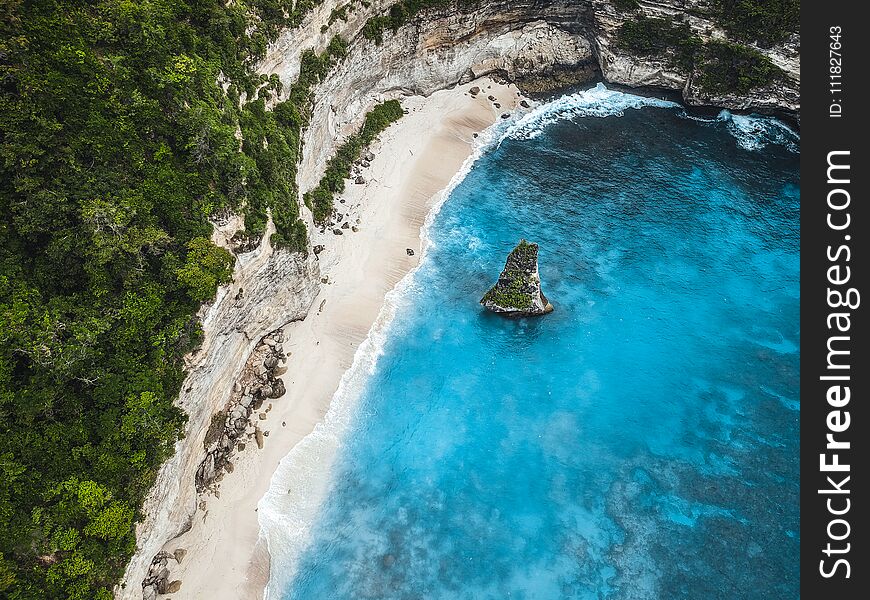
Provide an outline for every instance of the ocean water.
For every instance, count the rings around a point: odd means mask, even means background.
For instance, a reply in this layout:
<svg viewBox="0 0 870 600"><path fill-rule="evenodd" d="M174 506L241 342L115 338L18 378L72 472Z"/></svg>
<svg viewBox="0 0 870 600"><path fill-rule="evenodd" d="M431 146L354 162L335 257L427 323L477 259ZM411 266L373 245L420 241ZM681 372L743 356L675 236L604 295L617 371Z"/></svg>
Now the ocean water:
<svg viewBox="0 0 870 600"><path fill-rule="evenodd" d="M429 244L420 268L391 294L385 312L342 384L324 423L285 459L260 507L260 520L273 557L269 599L618 599L799 598L799 387L799 194L797 136L774 119L723 114L707 119L691 117L677 105L598 87L539 106L520 121L502 125L428 225ZM512 321L485 312L478 304L520 237L538 243L542 286L556 311L544 317Z"/></svg>

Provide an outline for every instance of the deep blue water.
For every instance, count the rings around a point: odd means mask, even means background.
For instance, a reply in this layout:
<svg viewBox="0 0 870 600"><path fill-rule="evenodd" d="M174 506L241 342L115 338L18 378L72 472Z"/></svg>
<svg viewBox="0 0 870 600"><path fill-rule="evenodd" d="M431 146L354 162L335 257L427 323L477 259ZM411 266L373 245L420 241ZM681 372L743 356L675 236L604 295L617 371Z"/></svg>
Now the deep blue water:
<svg viewBox="0 0 870 600"><path fill-rule="evenodd" d="M783 138L783 131L770 121L725 117L705 123L687 118L680 108L644 107L605 117L555 109L527 123L483 156L447 200L429 232L434 243L400 302L377 366L360 393L350 428L344 433L327 495L292 577L276 595L286 599L798 598L799 594L798 422L799 314L799 155L780 143L764 144L765 138ZM477 301L498 276L507 254L521 237L539 243L543 290L557 310L537 319L509 320L483 312Z"/></svg>

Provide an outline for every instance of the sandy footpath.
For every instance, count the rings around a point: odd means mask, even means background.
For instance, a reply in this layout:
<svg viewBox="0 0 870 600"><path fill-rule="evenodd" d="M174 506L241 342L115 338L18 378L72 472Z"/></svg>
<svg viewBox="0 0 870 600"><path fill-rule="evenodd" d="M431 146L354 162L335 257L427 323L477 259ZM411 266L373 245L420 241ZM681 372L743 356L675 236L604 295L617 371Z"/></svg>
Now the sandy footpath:
<svg viewBox="0 0 870 600"><path fill-rule="evenodd" d="M359 232L345 229L342 236L314 231L312 243L326 246L319 258L322 276L328 279L307 318L285 328L284 350L290 354L284 379L287 395L273 402L273 408L258 426L269 434L261 451L253 444L233 456L234 471L224 476L217 495L207 497L205 509L197 511L190 530L165 546L166 551L187 550L181 564L172 568L170 579L183 582L180 591L167 595L175 599L244 600L261 597L268 578L269 556L260 538L256 506L267 490L280 460L308 433L325 414L343 373L351 366L355 352L376 320L387 292L416 265L420 256L420 228L432 206L471 153L473 136L497 121L502 113L513 111L519 99L516 89L484 79L425 97L403 98L402 105L410 112L383 133L372 148L376 158L363 172L366 184L349 183L338 208ZM475 85L483 89L475 98L466 92ZM487 96L492 95L501 106L497 110Z"/></svg>

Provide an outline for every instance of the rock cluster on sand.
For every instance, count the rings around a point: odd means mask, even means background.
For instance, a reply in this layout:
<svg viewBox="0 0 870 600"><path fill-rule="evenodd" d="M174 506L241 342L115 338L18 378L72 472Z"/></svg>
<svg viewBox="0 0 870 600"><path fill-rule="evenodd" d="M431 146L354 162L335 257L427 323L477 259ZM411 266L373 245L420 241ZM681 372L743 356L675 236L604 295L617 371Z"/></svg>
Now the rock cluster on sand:
<svg viewBox="0 0 870 600"><path fill-rule="evenodd" d="M265 400L279 398L286 393L285 385L279 376L279 370L288 357L283 350L283 331L280 329L264 337L252 353L239 381L235 384L232 396L224 411L216 414L203 442L208 453L197 470L195 478L197 492L203 492L214 482L219 482L224 470L230 472L233 468L229 460L233 449L241 445L242 439L257 439L260 447L256 420L252 423L253 413L260 409Z"/></svg>
<svg viewBox="0 0 870 600"><path fill-rule="evenodd" d="M508 256L505 266L497 282L483 297L480 302L485 308L501 315L518 317L540 315L553 312L553 306L542 293L538 265L538 245L522 239Z"/></svg>
<svg viewBox="0 0 870 600"><path fill-rule="evenodd" d="M177 592L181 589L182 583L179 579L170 581L170 571L169 569L170 561L179 562L183 559L186 550L182 549L177 549L174 554L164 551L160 552L153 558L146 577L142 585L142 595L144 600L155 600L158 595L168 594Z"/></svg>

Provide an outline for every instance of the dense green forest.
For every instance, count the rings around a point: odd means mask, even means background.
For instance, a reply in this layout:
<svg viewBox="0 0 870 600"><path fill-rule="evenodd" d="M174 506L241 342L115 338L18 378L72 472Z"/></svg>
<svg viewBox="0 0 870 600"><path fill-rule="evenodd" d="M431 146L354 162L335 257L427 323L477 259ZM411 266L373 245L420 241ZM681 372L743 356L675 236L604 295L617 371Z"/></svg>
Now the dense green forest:
<svg viewBox="0 0 870 600"><path fill-rule="evenodd" d="M245 229L236 234L239 244L259 241L270 214L276 227L271 243L294 251L305 251L307 234L299 215L295 182L302 132L310 118L313 88L347 52L345 41L335 36L324 53L304 52L299 80L287 91L277 78L255 74L253 67L282 29L296 26L320 0L3 0L0 9L0 385L0 597L18 600L109 598L135 545L134 528L143 499L184 428L185 416L173 406L184 377L182 356L198 345L202 333L195 313L232 274L234 256L211 243L212 221L231 211L244 215ZM775 43L796 26L797 0L714 0L723 27L744 42ZM385 103L332 161L325 178L307 199L319 220L325 219L348 163L371 137L400 114L398 104ZM474 6L484 0L399 0L383 15L370 18L362 33L377 42L427 7ZM702 55L690 40L688 58L718 66L717 82L734 75L733 64L750 66L749 78L771 75L740 45L709 46ZM646 54L675 51L659 47L642 24L633 37ZM329 20L345 19L355 2L342 6ZM678 50L686 31L672 32ZM632 0L618 0L625 10L637 9Z"/></svg>
<svg viewBox="0 0 870 600"><path fill-rule="evenodd" d="M135 545L133 528L141 502L182 431L185 417L172 403L184 378L182 356L196 346L201 333L194 313L232 275L233 256L210 242L211 219L228 209L245 215L246 231L239 236L261 236L270 212L277 226L272 243L303 251L307 232L299 219L295 179L300 133L309 118L311 88L346 51L343 41L336 37L322 56L306 52L299 81L271 111L266 106L281 90L280 81L253 73L252 66L282 28L295 25L318 0L252 0L231 3L215 0L110 0L83 2L6 0L0 9L0 213L0 595L13 599L108 598Z"/></svg>

